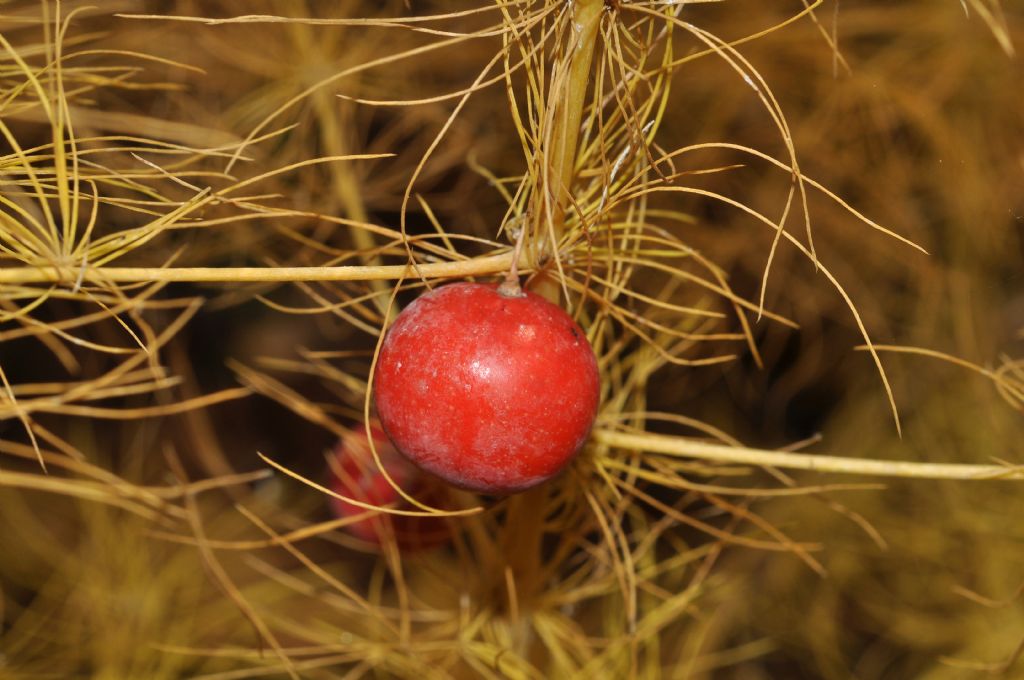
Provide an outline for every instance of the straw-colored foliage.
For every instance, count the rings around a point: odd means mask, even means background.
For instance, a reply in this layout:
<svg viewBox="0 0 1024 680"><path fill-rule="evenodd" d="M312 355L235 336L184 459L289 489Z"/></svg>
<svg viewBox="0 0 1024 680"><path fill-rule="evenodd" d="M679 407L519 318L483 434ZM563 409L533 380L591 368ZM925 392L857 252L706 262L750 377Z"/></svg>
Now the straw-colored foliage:
<svg viewBox="0 0 1024 680"><path fill-rule="evenodd" d="M264 0L239 8L230 3L43 2L0 2L0 676L134 678L964 677L964 673L1020 673L1022 545L1019 523L1024 375L1019 349L1024 118L1020 116L1022 15L993 0L891 3L578 0L323 3ZM373 414L369 386L378 345L393 316L418 293L455 279L495 280L513 270L532 289L565 306L587 332L602 371L602 405L591 439L565 475L519 496L496 499L460 492L342 519L329 517L332 443ZM418 552L401 548L388 528L394 514L437 514L450 528L451 542ZM365 516L383 518L383 545L366 545L344 528Z"/></svg>

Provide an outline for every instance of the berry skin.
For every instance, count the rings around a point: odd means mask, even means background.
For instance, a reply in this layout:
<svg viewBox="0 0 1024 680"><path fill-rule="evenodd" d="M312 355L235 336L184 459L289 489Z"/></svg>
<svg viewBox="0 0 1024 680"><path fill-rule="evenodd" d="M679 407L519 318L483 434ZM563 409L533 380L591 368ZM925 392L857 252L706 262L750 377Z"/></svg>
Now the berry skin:
<svg viewBox="0 0 1024 680"><path fill-rule="evenodd" d="M331 487L338 494L376 506L392 505L399 509L415 509L388 482L377 466L369 447L366 426L359 425L337 443L334 450L340 474L332 480ZM382 545L386 534L385 523L390 522L390 529L399 545L404 548L422 548L436 545L450 538L450 533L444 520L438 518L381 514L346 525L345 529L354 536L376 546ZM371 428L374 444L381 463L395 482L407 492L415 496L422 496L425 490L428 496L438 496L424 472L411 464L397 452L379 425L375 423ZM332 497L330 502L333 513L341 519L366 514L366 509ZM437 498L425 499L428 503Z"/></svg>
<svg viewBox="0 0 1024 680"><path fill-rule="evenodd" d="M500 293L495 285L456 283L440 287L418 298L398 316L381 345L374 381L374 399L382 426L398 450L417 465L459 487L490 494L521 492L554 476L570 462L589 435L599 402L599 376L594 352L579 326L559 307L534 294L514 296Z"/></svg>

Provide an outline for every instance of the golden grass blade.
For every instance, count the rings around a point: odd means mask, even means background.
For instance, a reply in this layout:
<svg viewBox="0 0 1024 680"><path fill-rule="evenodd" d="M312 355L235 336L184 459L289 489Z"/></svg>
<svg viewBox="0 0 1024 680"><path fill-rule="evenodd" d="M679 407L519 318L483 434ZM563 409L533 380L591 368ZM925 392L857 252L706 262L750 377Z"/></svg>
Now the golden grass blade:
<svg viewBox="0 0 1024 680"><path fill-rule="evenodd" d="M987 480L1024 480L1024 466L923 463L852 458L819 454L798 454L716 444L678 437L643 433L632 433L599 428L594 431L594 439L601 444L623 449L702 459L725 463L734 463L827 473L928 479Z"/></svg>

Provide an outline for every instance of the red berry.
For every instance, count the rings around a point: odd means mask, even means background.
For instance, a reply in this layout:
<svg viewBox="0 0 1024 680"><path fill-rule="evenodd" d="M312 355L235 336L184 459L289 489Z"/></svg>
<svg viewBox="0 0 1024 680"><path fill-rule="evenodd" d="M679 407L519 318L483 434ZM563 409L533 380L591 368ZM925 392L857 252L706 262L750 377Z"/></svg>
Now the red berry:
<svg viewBox="0 0 1024 680"><path fill-rule="evenodd" d="M571 461L589 435L599 402L599 375L593 350L577 324L561 308L530 292L518 297L499 293L495 285L456 283L437 288L417 299L398 316L382 344L375 373L374 394L380 422L398 450L419 466L460 487L486 493L499 494L521 491L553 477Z"/></svg>
<svg viewBox="0 0 1024 680"><path fill-rule="evenodd" d="M332 487L336 493L375 506L391 505L399 509L416 509L397 492L380 471L370 450L365 426L359 425L339 441L335 448L340 475L333 480ZM381 514L354 522L344 527L354 536L375 545L381 545L386 534L384 523L388 522L399 545L405 548L424 547L437 544L448 538L449 532L444 520L427 517ZM420 496L426 491L428 496L438 496L429 489L430 485L425 473L410 463L397 452L381 428L375 424L371 429L375 447L381 463L393 480L409 494ZM330 506L340 519L367 514L366 509L332 497Z"/></svg>

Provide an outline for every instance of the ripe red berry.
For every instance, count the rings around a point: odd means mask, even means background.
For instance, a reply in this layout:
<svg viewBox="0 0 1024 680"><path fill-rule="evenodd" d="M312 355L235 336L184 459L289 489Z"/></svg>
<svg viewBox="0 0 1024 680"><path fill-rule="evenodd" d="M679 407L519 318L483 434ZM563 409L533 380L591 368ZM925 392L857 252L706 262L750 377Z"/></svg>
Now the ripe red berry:
<svg viewBox="0 0 1024 680"><path fill-rule="evenodd" d="M496 495L521 491L553 477L571 461L589 435L599 403L599 375L593 350L577 324L561 308L530 292L516 297L498 291L495 285L456 283L437 288L417 299L398 316L381 346L374 382L374 395L380 422L398 450L419 466L460 487Z"/></svg>
<svg viewBox="0 0 1024 680"><path fill-rule="evenodd" d="M399 509L415 509L389 483L374 460L370 450L365 426L359 425L339 441L334 450L338 465L337 473L331 485L335 493L375 506L391 505ZM388 531L392 532L398 544L404 548L425 547L435 545L447 539L450 534L444 520L437 518L400 515L386 515L382 513L355 522L344 527L354 536L374 545L381 545ZM381 428L375 424L371 428L374 445L381 463L393 480L406 492L416 496L435 496L425 473L410 463L397 452ZM367 509L331 497L331 508L340 519L367 514ZM390 529L385 529L385 523L390 523Z"/></svg>

